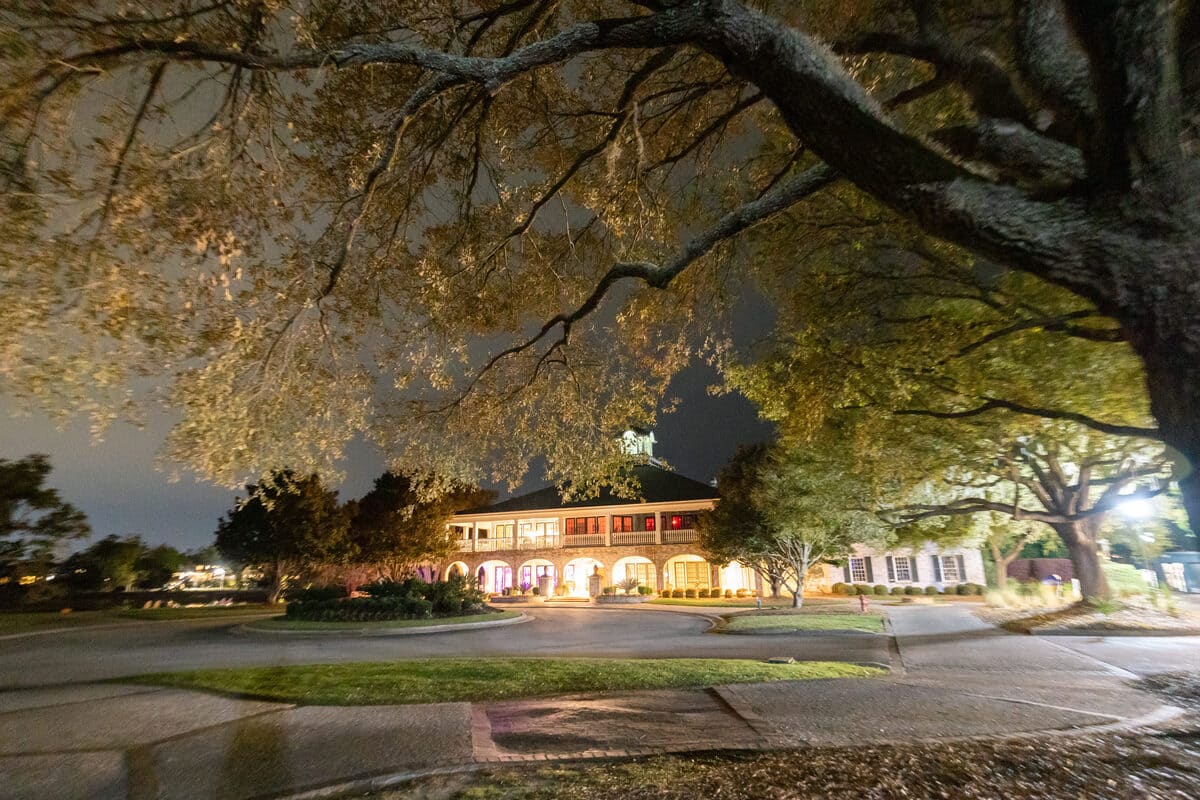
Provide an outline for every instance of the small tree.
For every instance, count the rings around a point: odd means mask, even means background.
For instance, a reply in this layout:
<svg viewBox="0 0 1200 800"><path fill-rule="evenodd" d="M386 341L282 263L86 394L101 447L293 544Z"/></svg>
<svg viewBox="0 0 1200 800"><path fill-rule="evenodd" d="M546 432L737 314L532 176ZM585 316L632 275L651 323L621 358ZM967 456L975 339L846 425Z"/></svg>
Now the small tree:
<svg viewBox="0 0 1200 800"><path fill-rule="evenodd" d="M68 585L77 590L98 591L130 591L143 576L143 557L147 551L145 543L138 536L122 537L109 535L65 560L60 569Z"/></svg>
<svg viewBox="0 0 1200 800"><path fill-rule="evenodd" d="M455 542L446 525L454 511L485 504L495 497L493 493L458 483L444 481L432 476L418 476L385 472L375 480L374 488L353 505L351 532L359 563L374 567L381 577L391 580L400 580L410 575L423 562L441 560L453 552Z"/></svg>
<svg viewBox="0 0 1200 800"><path fill-rule="evenodd" d="M316 474L298 480L291 471L277 471L258 483L246 486L248 497L240 502L220 521L216 536L216 546L221 554L236 562L262 564L270 579L269 602L278 602L290 576L308 568L351 560L354 551L349 536L349 520L346 511L338 502L336 492L325 489Z"/></svg>
<svg viewBox="0 0 1200 800"><path fill-rule="evenodd" d="M54 559L54 551L62 543L87 536L90 531L85 515L73 506L63 501L56 490L45 485L51 469L47 456L31 455L16 461L0 460L0 577L14 578L18 566L34 562L45 570Z"/></svg>
<svg viewBox="0 0 1200 800"><path fill-rule="evenodd" d="M700 525L700 544L712 557L754 565L771 583L775 594L780 586L793 592L793 607L801 607L810 574L818 564L844 557L855 543L878 541L886 537L886 529L870 511L870 490L860 466L849 463L847 452L829 432L805 448L773 449L760 445L740 450L718 479L721 497L712 512L703 516Z"/></svg>
<svg viewBox="0 0 1200 800"><path fill-rule="evenodd" d="M163 544L153 547L145 547L135 562L134 567L138 574L137 584L139 588L153 589L160 588L169 582L173 574L179 570L187 561L185 555L172 546Z"/></svg>

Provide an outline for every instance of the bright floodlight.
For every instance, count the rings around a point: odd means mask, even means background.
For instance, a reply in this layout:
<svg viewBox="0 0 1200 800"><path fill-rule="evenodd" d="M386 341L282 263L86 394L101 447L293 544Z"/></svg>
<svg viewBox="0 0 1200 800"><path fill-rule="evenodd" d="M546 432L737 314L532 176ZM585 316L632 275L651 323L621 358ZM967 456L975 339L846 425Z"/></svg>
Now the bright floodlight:
<svg viewBox="0 0 1200 800"><path fill-rule="evenodd" d="M1154 507L1150 500L1143 498L1136 498L1124 502L1120 504L1119 508L1122 514L1127 517L1133 519L1146 519L1154 515Z"/></svg>

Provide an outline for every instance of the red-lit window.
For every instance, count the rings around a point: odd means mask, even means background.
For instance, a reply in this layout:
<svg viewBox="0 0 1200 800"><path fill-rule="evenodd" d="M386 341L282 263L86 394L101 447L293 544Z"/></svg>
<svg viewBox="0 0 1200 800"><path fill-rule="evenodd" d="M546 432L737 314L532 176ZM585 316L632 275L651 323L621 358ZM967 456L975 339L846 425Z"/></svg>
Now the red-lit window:
<svg viewBox="0 0 1200 800"><path fill-rule="evenodd" d="M649 515L645 517L644 523L646 531L654 531L656 528L656 519L653 515Z"/></svg>
<svg viewBox="0 0 1200 800"><path fill-rule="evenodd" d="M678 515L671 515L671 528L675 530L681 529L683 526L683 520L682 516Z"/></svg>
<svg viewBox="0 0 1200 800"><path fill-rule="evenodd" d="M594 535L603 534L605 531L605 517L582 517L580 518L568 518L566 521L565 533L568 535L582 535L589 534Z"/></svg>
<svg viewBox="0 0 1200 800"><path fill-rule="evenodd" d="M634 530L633 523L634 518L631 516L614 516L612 519L612 529L614 533L619 532L631 532Z"/></svg>

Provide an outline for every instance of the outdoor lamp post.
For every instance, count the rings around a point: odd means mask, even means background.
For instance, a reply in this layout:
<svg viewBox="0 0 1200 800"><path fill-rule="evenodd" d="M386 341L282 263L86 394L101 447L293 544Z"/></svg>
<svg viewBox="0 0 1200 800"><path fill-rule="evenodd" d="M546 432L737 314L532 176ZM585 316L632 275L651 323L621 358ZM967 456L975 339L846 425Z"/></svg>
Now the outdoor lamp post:
<svg viewBox="0 0 1200 800"><path fill-rule="evenodd" d="M1153 533L1141 528L1142 523L1154 516L1154 507L1152 502L1145 498L1135 498L1122 503L1119 507L1121 514L1132 523L1143 558L1143 568L1151 571L1146 545L1155 542L1155 537Z"/></svg>

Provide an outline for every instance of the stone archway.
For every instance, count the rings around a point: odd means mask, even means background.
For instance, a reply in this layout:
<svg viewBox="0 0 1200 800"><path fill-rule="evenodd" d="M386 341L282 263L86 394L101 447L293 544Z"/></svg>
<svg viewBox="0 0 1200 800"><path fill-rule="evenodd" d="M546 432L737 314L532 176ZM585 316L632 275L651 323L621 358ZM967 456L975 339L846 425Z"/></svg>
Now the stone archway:
<svg viewBox="0 0 1200 800"><path fill-rule="evenodd" d="M681 553L666 559L662 573L664 587L669 585L674 589L703 588L708 589L712 584L712 567L706 559L693 553Z"/></svg>
<svg viewBox="0 0 1200 800"><path fill-rule="evenodd" d="M471 571L465 562L461 561L455 561L448 565L443 572L444 579L448 580L451 577L456 575L464 577L469 576Z"/></svg>
<svg viewBox="0 0 1200 800"><path fill-rule="evenodd" d="M658 590L660 586L661 568L648 557L635 555L621 558L615 562L612 569L610 581L612 585L620 585L627 577L635 577L639 579L639 585Z"/></svg>
<svg viewBox="0 0 1200 800"><path fill-rule="evenodd" d="M482 562L476 569L475 576L481 589L489 594L499 594L506 588L512 588L514 584L514 576L512 566L506 561L498 559L493 559Z"/></svg>
<svg viewBox="0 0 1200 800"><path fill-rule="evenodd" d="M600 575L600 588L609 585L610 577L603 563L595 558L583 556L571 559L565 564L563 572L563 582L569 594L578 597L587 597L593 594L590 588L590 579L595 573Z"/></svg>

